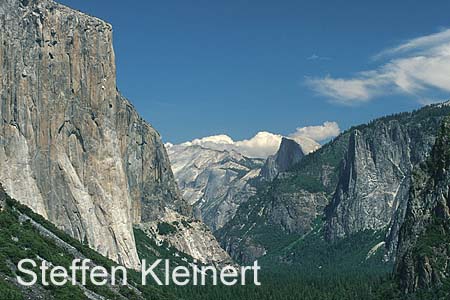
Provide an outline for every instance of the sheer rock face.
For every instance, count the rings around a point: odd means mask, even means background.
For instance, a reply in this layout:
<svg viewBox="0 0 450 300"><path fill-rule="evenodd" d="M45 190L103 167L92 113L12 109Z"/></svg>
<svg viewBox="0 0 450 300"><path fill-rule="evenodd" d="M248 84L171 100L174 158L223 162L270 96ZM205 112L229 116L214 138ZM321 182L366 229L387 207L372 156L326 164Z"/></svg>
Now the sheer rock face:
<svg viewBox="0 0 450 300"><path fill-rule="evenodd" d="M414 170L411 187L407 204L405 219L400 231L395 272L397 278L404 292L411 293L423 288L428 288L441 285L445 279L450 278L450 151L450 118L447 118L443 123L440 135L437 140L429 159Z"/></svg>
<svg viewBox="0 0 450 300"><path fill-rule="evenodd" d="M129 267L139 266L132 228L133 223L152 221L164 214L167 208L190 216L190 208L179 195L165 150L158 133L138 115L133 106L117 92L111 25L48 0L2 0L0 4L0 146L0 181L10 195L33 209L79 240L87 241L92 248Z"/></svg>
<svg viewBox="0 0 450 300"><path fill-rule="evenodd" d="M395 119L376 122L367 128L353 130L349 140L349 144L347 154L343 161L339 182L331 202L326 209L326 216L327 220L326 235L328 239L332 240L350 235L354 233L366 230L379 230L388 228L387 244L389 256L394 253L399 228L403 221L410 183L411 173L413 166L423 161L429 155L436 136L441 118L425 118L420 121L414 121L414 113L411 120L407 118L401 121ZM428 132L424 128L431 128Z"/></svg>
<svg viewBox="0 0 450 300"><path fill-rule="evenodd" d="M264 166L261 170L261 175L262 179L266 180L271 181L281 172L286 172L293 166L301 160L305 155L301 147L298 143L291 139L283 138L279 149L275 155L268 157L268 158Z"/></svg>

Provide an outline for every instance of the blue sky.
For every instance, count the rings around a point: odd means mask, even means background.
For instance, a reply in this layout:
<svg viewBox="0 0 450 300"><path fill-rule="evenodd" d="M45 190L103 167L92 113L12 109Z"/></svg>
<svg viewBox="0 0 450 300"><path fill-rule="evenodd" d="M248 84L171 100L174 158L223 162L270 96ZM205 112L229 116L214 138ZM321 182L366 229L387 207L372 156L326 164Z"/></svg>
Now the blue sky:
<svg viewBox="0 0 450 300"><path fill-rule="evenodd" d="M449 60L446 45L450 44L450 32L449 1L375 1L289 1L243 0L201 1L171 0L163 1L60 0L59 2L113 23L119 90L131 100L143 117L156 127L166 141L177 143L206 136L224 133L236 140L248 138L263 130L288 136L299 127L322 124L326 121L336 121L341 130L383 115L415 109L425 102L449 98L450 84L440 75Z"/></svg>

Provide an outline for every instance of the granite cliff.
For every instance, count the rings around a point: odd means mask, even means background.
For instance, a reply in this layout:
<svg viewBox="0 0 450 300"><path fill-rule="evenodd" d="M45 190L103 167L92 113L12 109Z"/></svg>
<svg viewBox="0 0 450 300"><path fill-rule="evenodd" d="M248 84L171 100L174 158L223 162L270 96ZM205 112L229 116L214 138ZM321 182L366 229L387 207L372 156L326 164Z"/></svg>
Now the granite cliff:
<svg viewBox="0 0 450 300"><path fill-rule="evenodd" d="M280 172L284 172L288 171L291 167L298 163L305 155L303 151L301 146L295 141L287 138L283 138L280 145L279 149L275 155L269 156L261 170L261 177L263 180L272 181Z"/></svg>
<svg viewBox="0 0 450 300"><path fill-rule="evenodd" d="M442 125L439 136L432 151L431 155L426 161L415 168L413 173L404 222L401 226L398 245L397 259L395 273L403 292L408 293L416 292L420 289L438 288L448 284L450 273L449 265L450 259L450 175L450 118L446 118Z"/></svg>
<svg viewBox="0 0 450 300"><path fill-rule="evenodd" d="M138 115L131 103L120 94L116 85L115 57L112 42L112 27L108 23L48 0L5 0L0 2L0 140L0 182L12 197L25 204L77 239L86 242L95 250L128 267L136 268L139 264L133 232L133 225L156 221L171 213L177 213L188 218L192 216L191 207L182 198L176 185L166 151L157 131Z"/></svg>
<svg viewBox="0 0 450 300"><path fill-rule="evenodd" d="M449 110L448 103L441 105L436 105L411 113L405 113L376 120L367 125L354 128L350 133L347 152L342 162L342 167L337 186L330 203L326 209L326 237L330 240L349 236L357 232L368 230L386 230L387 259L393 258L398 237L398 229L403 220L413 168L427 158L434 144L442 119Z"/></svg>

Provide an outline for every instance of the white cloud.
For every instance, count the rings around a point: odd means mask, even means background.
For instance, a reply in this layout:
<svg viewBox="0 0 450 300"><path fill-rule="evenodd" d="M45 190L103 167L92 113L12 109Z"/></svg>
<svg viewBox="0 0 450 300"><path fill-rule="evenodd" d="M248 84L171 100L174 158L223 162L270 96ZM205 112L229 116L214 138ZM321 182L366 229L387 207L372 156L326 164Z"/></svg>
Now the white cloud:
<svg viewBox="0 0 450 300"><path fill-rule="evenodd" d="M235 150L249 157L260 157L264 158L275 153L278 149L281 142L282 136L277 134L273 134L268 132L260 132L250 139L246 140L238 141L235 144Z"/></svg>
<svg viewBox="0 0 450 300"><path fill-rule="evenodd" d="M220 150L230 148L227 146L231 146L235 143L234 142L229 136L225 135L221 134L223 135L218 135L206 137L198 139L194 139L194 140L183 143L180 145L186 146L197 145L205 147L207 147Z"/></svg>
<svg viewBox="0 0 450 300"><path fill-rule="evenodd" d="M260 132L251 138L239 141L235 141L226 135L218 135L206 137L183 143L175 146L188 147L193 145L197 145L216 150L233 150L238 152L247 157L260 158L265 158L276 153L280 145L283 136L279 134L275 134L268 132ZM297 128L296 132L292 133L288 137L295 140L301 145L304 152L309 153L319 148L320 146L317 141L322 141L331 137L338 135L340 131L338 124L335 122L326 122L322 125L318 126L310 126L301 128ZM174 145L170 143L166 143L166 148L174 147Z"/></svg>
<svg viewBox="0 0 450 300"><path fill-rule="evenodd" d="M330 57L320 56L314 53L315 54L310 55L312 56L307 57L307 60L331 60L331 58Z"/></svg>
<svg viewBox="0 0 450 300"><path fill-rule="evenodd" d="M335 101L344 104L352 104L369 101L378 96L396 93L410 94L417 99L427 98L427 94L432 91L450 92L450 29L434 34L413 39L390 49L385 50L375 56L376 59L387 58L389 59L372 70L358 73L348 78L334 78L329 76L322 78L307 78L306 83L313 89L320 94L331 98Z"/></svg>
<svg viewBox="0 0 450 300"><path fill-rule="evenodd" d="M381 52L374 57L374 59L379 59L388 56L396 55L402 53L409 52L407 51L412 51L416 52L422 50L426 52L431 48L438 47L446 43L450 42L450 29L447 29L440 32L420 37L412 39L395 47L387 49Z"/></svg>
<svg viewBox="0 0 450 300"><path fill-rule="evenodd" d="M264 158L275 153L278 149L281 142L282 136L277 134L273 134L268 132L259 132L253 137L249 139L239 141L235 141L226 135L220 135L210 136L182 143L178 146L186 147L196 145L211 149L222 151L223 150L234 150L247 157ZM167 142L166 146L173 147L173 145Z"/></svg>
<svg viewBox="0 0 450 300"><path fill-rule="evenodd" d="M329 121L323 123L323 125L315 126L310 126L299 128L297 128L296 132L288 136L294 138L306 137L312 139L316 141L323 141L339 135L340 131L339 125L335 122L327 122Z"/></svg>
<svg viewBox="0 0 450 300"><path fill-rule="evenodd" d="M307 84L320 94L324 95L344 104L350 104L356 102L365 102L371 99L376 92L378 84L376 79L364 78L361 76L360 78L352 79L336 79L328 77L322 79L312 78L307 80Z"/></svg>

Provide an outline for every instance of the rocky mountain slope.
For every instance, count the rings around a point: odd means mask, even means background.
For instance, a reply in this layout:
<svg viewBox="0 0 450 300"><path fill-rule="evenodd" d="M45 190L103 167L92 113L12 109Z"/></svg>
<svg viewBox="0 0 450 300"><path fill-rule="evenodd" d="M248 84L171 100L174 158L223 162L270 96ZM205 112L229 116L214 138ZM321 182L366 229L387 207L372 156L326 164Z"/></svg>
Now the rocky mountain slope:
<svg viewBox="0 0 450 300"><path fill-rule="evenodd" d="M2 293L2 299L15 300L29 299L56 300L70 299L77 300L94 300L115 299L120 300L133 299L140 300L157 298L158 299L176 299L175 296L152 286L139 285L140 275L133 270L128 270L128 285L123 286L110 284L111 275L107 274L108 283L101 287L93 284L87 279L88 284L82 285L79 277L75 285L69 284L62 286L49 285L45 287L39 279L35 285L28 287L19 284L16 276L21 275L16 266L21 259L33 259L39 264L44 261L49 264L50 270L54 266L62 266L68 269L74 259L90 259L89 267L102 266L108 270L117 264L99 254L55 227L52 223L48 222L41 216L34 213L27 207L10 198L0 185L0 202L2 208L0 212L0 234L1 238L0 257L0 289ZM148 259L163 258L171 257L173 265L186 264L182 259L190 262L192 258L182 256L169 247L164 253L154 254L147 253L141 250L156 248L151 240L138 234L138 244L140 251L140 255ZM37 266L33 271L40 274ZM174 258L175 254L179 255L179 259Z"/></svg>
<svg viewBox="0 0 450 300"><path fill-rule="evenodd" d="M180 195L173 176L166 151L156 130L141 118L128 100L119 93L116 84L116 74L111 25L103 21L58 4L50 0L5 0L0 2L0 119L0 181L10 195L25 204L80 241L85 241L95 250L128 267L136 268L139 264L133 232L133 224L138 224L157 221L167 214L177 213L188 218L192 216L191 208ZM211 244L213 248L219 245Z"/></svg>
<svg viewBox="0 0 450 300"><path fill-rule="evenodd" d="M196 145L192 145L186 146L182 144L168 147L168 153L171 161L174 174L183 196L189 203L194 206L198 216L214 231L220 228L233 217L236 210L240 204L255 193L255 187L248 181L259 175L263 160L252 158L248 158L233 150L217 150Z"/></svg>
<svg viewBox="0 0 450 300"><path fill-rule="evenodd" d="M398 230L402 224L409 186L411 172L414 165L424 160L429 154L434 143L440 123L444 117L450 113L449 103L433 105L411 113L403 113L375 120L368 124L351 128L317 151L306 156L288 172L281 173L272 183L259 187L256 195L239 208L234 218L216 234L223 246L234 258L244 261L250 261L263 255L270 254L300 238L309 233L318 219L325 218L322 234L330 242L369 230L385 232L386 259L390 259L395 252Z"/></svg>
<svg viewBox="0 0 450 300"><path fill-rule="evenodd" d="M169 156L174 174L183 196L190 204L194 205L197 216L202 218L205 223L214 231L218 230L234 217L236 211L241 204L245 202L256 193L256 186L262 181L271 181L281 172L286 171L303 158L305 154L319 148L319 144L309 139L304 139L298 142L287 138L282 138L278 151L266 159L250 158L233 149L218 150L216 145L200 145L188 143L167 146Z"/></svg>
<svg viewBox="0 0 450 300"><path fill-rule="evenodd" d="M450 259L450 142L450 118L446 118L442 125L439 137L428 160L416 168L413 175L406 210L405 221L401 227L398 246L397 261L395 273L400 282L401 289L407 293L413 293L420 289L438 288L442 287L446 288L448 297L448 286L450 278L450 269L449 265Z"/></svg>

